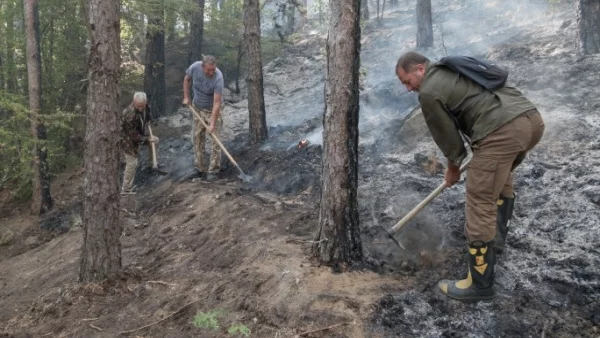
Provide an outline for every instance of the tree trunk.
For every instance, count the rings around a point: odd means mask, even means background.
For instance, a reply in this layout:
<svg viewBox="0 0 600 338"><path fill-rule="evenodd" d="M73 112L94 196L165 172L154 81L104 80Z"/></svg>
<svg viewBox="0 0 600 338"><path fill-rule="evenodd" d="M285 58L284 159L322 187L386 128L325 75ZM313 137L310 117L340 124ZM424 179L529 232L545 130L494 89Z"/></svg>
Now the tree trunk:
<svg viewBox="0 0 600 338"><path fill-rule="evenodd" d="M247 79L249 122L249 126L252 142L254 144L264 142L268 137L268 132L266 122L265 103L263 89L263 77L260 38L260 17L259 0L244 0L244 23L245 27L244 36L248 66L248 74Z"/></svg>
<svg viewBox="0 0 600 338"><path fill-rule="evenodd" d="M198 0L198 7L197 12L194 13L190 24L191 29L190 38L188 58L188 66L195 62L201 60L201 52L203 39L204 17L205 0Z"/></svg>
<svg viewBox="0 0 600 338"><path fill-rule="evenodd" d="M296 7L292 4L291 4L287 6L286 5L285 29L285 33L286 37L289 36L294 33L295 29L295 20L296 10L295 12Z"/></svg>
<svg viewBox="0 0 600 338"><path fill-rule="evenodd" d="M88 79L87 116L84 161L85 176L84 181L84 207L83 218L84 238L79 278L83 282L108 280L112 281L122 276L121 249L120 237L122 233L122 227L119 221L119 187L118 183L120 127L118 102L119 98L120 50L120 23L119 18L120 0L88 0L88 34L90 45L88 64Z"/></svg>
<svg viewBox="0 0 600 338"><path fill-rule="evenodd" d="M148 97L148 102L151 108L152 116L156 118L164 114L166 109L165 92L165 33L164 10L164 0L157 0L152 3L153 12L149 14L146 36L146 49L145 60L144 83L144 90Z"/></svg>
<svg viewBox="0 0 600 338"><path fill-rule="evenodd" d="M416 10L417 20L417 48L433 47L433 38L432 15L432 11L431 0L417 0L417 6Z"/></svg>
<svg viewBox="0 0 600 338"><path fill-rule="evenodd" d="M39 114L41 110L42 91L41 84L41 63L38 6L38 0L24 0L24 13L26 36L27 69L28 75L28 89L31 131L34 140L33 144L33 161L32 166L33 176L32 180L33 186L31 212L34 215L39 215L44 213L52 208L53 203L50 192L49 175L49 168L47 162L47 152L45 147L39 143L46 139L46 133L44 125L39 120Z"/></svg>
<svg viewBox="0 0 600 338"><path fill-rule="evenodd" d="M578 33L581 51L585 54L595 54L600 53L600 2L597 0L579 0L577 4L577 11Z"/></svg>
<svg viewBox="0 0 600 338"><path fill-rule="evenodd" d="M376 6L377 15L376 17L378 21L380 18L380 0L376 0Z"/></svg>
<svg viewBox="0 0 600 338"><path fill-rule="evenodd" d="M14 28L15 6L13 0L7 0L5 9L6 21L6 27L5 46L6 50L5 69L5 88L9 93L17 93L17 73L15 63L15 33Z"/></svg>
<svg viewBox="0 0 600 338"><path fill-rule="evenodd" d="M326 97L326 109L324 119L322 186L319 223L320 229L314 249L321 263L343 271L348 264L362 260L363 256L360 234L357 195L358 167L359 74L360 60L360 0L331 0L329 31L327 42Z"/></svg>
<svg viewBox="0 0 600 338"><path fill-rule="evenodd" d="M4 15L5 9L5 5L3 1L0 1L0 50L4 45L2 39L7 37L6 36L4 28L5 26ZM0 90L5 88L4 75L4 67L3 62L4 56L0 51Z"/></svg>
<svg viewBox="0 0 600 338"><path fill-rule="evenodd" d="M174 8L170 8L166 10L166 30L167 28L166 37L168 42L173 42L175 39L177 35L177 28L176 30L177 22L177 14L175 9Z"/></svg>
<svg viewBox="0 0 600 338"><path fill-rule="evenodd" d="M368 5L369 1L367 0L362 0L361 3L361 7L362 19L367 20L369 20L369 7Z"/></svg>

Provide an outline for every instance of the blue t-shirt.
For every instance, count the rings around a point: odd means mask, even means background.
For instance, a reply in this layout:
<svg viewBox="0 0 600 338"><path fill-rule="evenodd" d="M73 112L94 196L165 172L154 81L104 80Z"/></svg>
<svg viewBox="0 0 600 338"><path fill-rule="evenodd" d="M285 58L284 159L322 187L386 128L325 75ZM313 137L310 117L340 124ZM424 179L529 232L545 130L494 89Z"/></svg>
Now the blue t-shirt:
<svg viewBox="0 0 600 338"><path fill-rule="evenodd" d="M209 78L204 74L201 61L197 61L190 66L186 71L186 74L192 78L192 82L193 102L196 107L201 109L212 110L214 99L214 95L215 93L223 95L224 81L221 71L217 68L213 77Z"/></svg>

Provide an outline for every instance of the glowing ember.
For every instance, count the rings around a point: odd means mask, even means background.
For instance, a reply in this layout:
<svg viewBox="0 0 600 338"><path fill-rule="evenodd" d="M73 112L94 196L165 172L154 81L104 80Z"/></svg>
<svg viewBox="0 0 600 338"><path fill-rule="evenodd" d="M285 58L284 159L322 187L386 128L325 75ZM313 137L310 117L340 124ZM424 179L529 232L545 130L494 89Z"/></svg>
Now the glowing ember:
<svg viewBox="0 0 600 338"><path fill-rule="evenodd" d="M298 149L302 149L302 148L307 146L311 143L307 140L305 139L298 142Z"/></svg>

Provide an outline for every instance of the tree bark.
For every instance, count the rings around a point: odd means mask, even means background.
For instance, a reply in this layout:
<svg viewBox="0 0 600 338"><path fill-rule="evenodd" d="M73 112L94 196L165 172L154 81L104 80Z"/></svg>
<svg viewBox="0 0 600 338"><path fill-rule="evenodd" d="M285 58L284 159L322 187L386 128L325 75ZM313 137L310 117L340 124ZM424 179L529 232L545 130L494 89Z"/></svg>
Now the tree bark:
<svg viewBox="0 0 600 338"><path fill-rule="evenodd" d="M259 0L244 0L244 27L245 25L244 37L248 66L247 86L248 90L249 125L252 143L263 143L268 137L268 131L266 123L266 117L264 95L261 49L260 40L261 34Z"/></svg>
<svg viewBox="0 0 600 338"><path fill-rule="evenodd" d="M144 83L144 91L146 92L153 117L158 117L164 113L166 109L165 84L165 39L164 0L156 0L152 2L152 10L148 18L148 25L146 35L146 49L145 60Z"/></svg>
<svg viewBox="0 0 600 338"><path fill-rule="evenodd" d="M416 17L417 15L417 48L433 47L433 38L432 15L432 11L431 0L417 0Z"/></svg>
<svg viewBox="0 0 600 338"><path fill-rule="evenodd" d="M46 133L44 125L39 120L39 116L42 104L41 71L40 35L39 30L38 0L24 0L24 13L26 36L27 69L28 75L28 89L31 131L33 139L33 159L32 168L33 174L32 181L33 185L31 211L32 215L39 215L44 213L52 208L53 203L50 192L49 173L49 168L47 162L47 150L40 142L46 139Z"/></svg>
<svg viewBox="0 0 600 338"><path fill-rule="evenodd" d="M577 3L577 11L578 33L581 51L585 54L595 54L600 53L600 2L597 0L579 0Z"/></svg>
<svg viewBox="0 0 600 338"><path fill-rule="evenodd" d="M122 232L122 227L119 221L119 186L118 182L120 129L118 105L119 95L120 41L119 0L87 0L88 19L88 37L90 44L88 63L88 79L87 116L84 159L84 207L83 218L84 238L79 278L83 282L108 280L112 281L122 276L121 249L120 237Z"/></svg>
<svg viewBox="0 0 600 338"><path fill-rule="evenodd" d="M326 107L324 119L322 186L319 220L320 228L314 249L321 263L343 271L349 264L362 260L363 254L360 236L357 194L358 166L359 80L360 54L360 0L331 0L329 30L326 47L327 53L326 86L325 91Z"/></svg>
<svg viewBox="0 0 600 338"><path fill-rule="evenodd" d="M205 0L198 0L198 7L197 12L195 12L190 23L191 30L190 34L190 38L188 58L188 66L195 62L201 60L201 55L203 39L204 18Z"/></svg>

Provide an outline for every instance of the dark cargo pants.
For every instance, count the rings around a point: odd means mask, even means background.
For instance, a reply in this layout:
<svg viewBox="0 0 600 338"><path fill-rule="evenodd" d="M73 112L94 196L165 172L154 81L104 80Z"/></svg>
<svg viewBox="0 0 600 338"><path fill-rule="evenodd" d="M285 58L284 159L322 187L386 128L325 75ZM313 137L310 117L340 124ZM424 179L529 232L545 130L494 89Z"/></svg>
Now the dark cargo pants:
<svg viewBox="0 0 600 338"><path fill-rule="evenodd" d="M513 186L513 171L524 159L528 151L532 149L540 140L545 128L544 123L538 111L534 109L526 112L501 127L473 145L473 157L468 167L466 183L466 205L465 209L466 221L465 231L469 242L478 241L488 242L494 239L496 228L496 216L497 208L496 203L500 195L510 198L514 197Z"/></svg>

